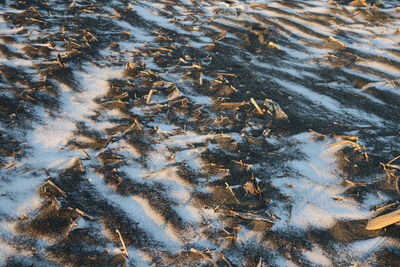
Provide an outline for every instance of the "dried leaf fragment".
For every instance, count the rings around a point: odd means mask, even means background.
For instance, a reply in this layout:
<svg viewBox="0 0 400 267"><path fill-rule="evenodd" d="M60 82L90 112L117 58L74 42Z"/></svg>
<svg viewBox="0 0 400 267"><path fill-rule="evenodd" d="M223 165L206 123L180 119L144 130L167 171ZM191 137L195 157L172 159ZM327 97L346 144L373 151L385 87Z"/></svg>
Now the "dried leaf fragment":
<svg viewBox="0 0 400 267"><path fill-rule="evenodd" d="M192 67L199 70L202 70L202 66L198 64L192 64Z"/></svg>
<svg viewBox="0 0 400 267"><path fill-rule="evenodd" d="M260 7L268 7L268 4L264 3L256 3L252 4L249 4L249 6L253 8Z"/></svg>
<svg viewBox="0 0 400 267"><path fill-rule="evenodd" d="M126 64L126 69L129 70L130 69L131 70L136 68L137 67L136 63L130 62Z"/></svg>
<svg viewBox="0 0 400 267"><path fill-rule="evenodd" d="M60 193L60 197L66 197L66 195L65 191L60 188L56 185L50 180L48 180L43 184L41 185L40 190L44 191L42 192L47 192L51 191L51 189L55 190L59 195Z"/></svg>
<svg viewBox="0 0 400 267"><path fill-rule="evenodd" d="M254 196L260 196L262 192L261 192L260 188L250 181L249 181L244 184L244 188L246 191L247 192L253 195Z"/></svg>
<svg viewBox="0 0 400 267"><path fill-rule="evenodd" d="M349 3L350 6L359 7L368 7L368 5L365 0L355 0Z"/></svg>
<svg viewBox="0 0 400 267"><path fill-rule="evenodd" d="M343 49L347 48L347 45L346 45L338 40L331 36L328 39L331 44L335 47L338 48Z"/></svg>
<svg viewBox="0 0 400 267"><path fill-rule="evenodd" d="M217 35L215 37L215 41L219 41L225 38L227 33L228 32L224 31L222 32L221 32Z"/></svg>
<svg viewBox="0 0 400 267"><path fill-rule="evenodd" d="M214 49L216 45L213 43L211 43L209 44L205 46L204 45L204 49L210 51Z"/></svg>
<svg viewBox="0 0 400 267"><path fill-rule="evenodd" d="M175 86L173 86L173 90L172 91L168 96L168 100L171 101L177 99L182 96L182 94L179 89Z"/></svg>
<svg viewBox="0 0 400 267"><path fill-rule="evenodd" d="M278 119L288 119L288 116L282 109L279 105L279 104L274 101L270 99L265 99L264 104L264 105L266 108L266 112L271 115L277 118Z"/></svg>
<svg viewBox="0 0 400 267"><path fill-rule="evenodd" d="M158 34L156 38L154 38L158 41L173 41L172 39L168 37L161 34Z"/></svg>

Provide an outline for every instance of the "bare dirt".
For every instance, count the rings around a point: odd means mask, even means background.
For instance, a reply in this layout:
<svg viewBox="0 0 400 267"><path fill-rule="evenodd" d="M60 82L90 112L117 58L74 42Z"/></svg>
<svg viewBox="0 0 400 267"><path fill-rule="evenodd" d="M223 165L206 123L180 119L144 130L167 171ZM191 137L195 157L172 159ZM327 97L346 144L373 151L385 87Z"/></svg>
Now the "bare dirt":
<svg viewBox="0 0 400 267"><path fill-rule="evenodd" d="M212 0L136 1L115 0L89 1L0 1L0 199L0 245L1 265L9 266L351 266L357 262L377 266L400 266L399 225L375 231L364 230L367 223L384 206L389 205L382 214L398 209L399 160L386 164L400 154L400 13L397 1L216 1ZM325 152L330 161L327 169L317 161Z"/></svg>

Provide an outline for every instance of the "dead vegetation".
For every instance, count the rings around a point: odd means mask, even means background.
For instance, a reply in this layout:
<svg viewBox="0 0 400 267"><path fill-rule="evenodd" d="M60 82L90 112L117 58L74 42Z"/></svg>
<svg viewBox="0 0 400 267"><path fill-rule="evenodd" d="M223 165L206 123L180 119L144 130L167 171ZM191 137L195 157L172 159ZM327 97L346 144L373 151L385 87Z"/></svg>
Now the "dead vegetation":
<svg viewBox="0 0 400 267"><path fill-rule="evenodd" d="M75 122L72 136L59 154L70 162L60 169L49 167L35 170L48 178L36 189L41 204L31 212L16 219L17 239L27 236L35 240L28 250L44 250L45 255L32 251L33 257L69 266L135 266L135 256L150 265L262 266L273 263L281 257L300 265L312 265L301 253L312 250L315 241L335 264L342 265L332 244L347 244L376 237L393 235L398 232L398 203L393 201L376 208L373 220L338 221L329 229L273 229L285 220L276 214L276 210L289 213L289 225L292 208L292 197L273 185L272 178L298 175L290 166L290 162L304 158L292 136L312 128L316 141L331 140L330 150L336 150L337 166L346 192L331 197L339 202L358 201L361 205L368 194L388 193L397 200L400 156L387 160L388 149L396 151L396 135L392 133L398 120L397 96L383 93L375 86L396 85L396 78L380 81L358 80L340 68L350 68L369 57L352 47L352 39L338 29L334 36L325 36L293 21L300 16L265 3L249 4L250 12L236 8L232 2L212 11L216 15L209 18L201 8L180 3L183 14L169 2L160 1L157 7L149 7L147 2L131 4L106 2L74 1L60 3L49 1L7 3L22 12L6 11L3 19L16 30L9 34L1 34L0 56L8 60L0 69L1 94L0 99L0 165L9 177L35 148L25 141L23 134L30 131L33 123L47 123L35 115L43 107L50 118L57 117L69 99L86 92L77 76L91 66L119 68L123 75L107 80L106 93L93 99L96 109ZM290 90L291 83L307 88L314 93L386 119L385 129L363 128L365 122L337 115ZM353 13L344 8L332 9L343 16L362 17L383 25L392 19L376 7L382 5L376 1L347 1L349 6L358 7ZM298 66L290 51L303 52L306 46L329 49L329 53L311 62L319 64L317 71L307 66ZM300 18L319 25L342 23L339 17L307 12ZM149 10L163 19L168 27L142 17L140 9ZM395 135L385 148L373 147L380 134ZM297 6L299 11L311 4L289 1L279 3L289 8ZM395 258L398 248L385 247L380 254ZM380 106L363 95L374 93L387 105ZM328 84L339 81L361 91L355 92L339 84L335 90ZM382 78L382 73L366 66L362 72ZM314 43L301 37L302 32L321 42ZM263 10L276 14L276 19L261 15ZM242 12L253 19L236 20ZM197 214L196 221L186 218L191 211ZM396 63L384 59L379 62L392 66ZM8 63L18 61L27 63L19 66ZM8 263L20 262L10 255ZM375 261L388 264L381 256ZM288 188L296 188L295 184L285 183ZM43 239L49 244L38 245ZM170 247L176 241L178 249Z"/></svg>

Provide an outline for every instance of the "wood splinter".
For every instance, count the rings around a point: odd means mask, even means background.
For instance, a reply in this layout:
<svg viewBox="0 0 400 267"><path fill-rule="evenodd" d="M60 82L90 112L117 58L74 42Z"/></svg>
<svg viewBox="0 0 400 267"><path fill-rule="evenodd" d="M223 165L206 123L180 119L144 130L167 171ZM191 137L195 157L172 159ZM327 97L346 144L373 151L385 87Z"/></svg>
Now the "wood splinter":
<svg viewBox="0 0 400 267"><path fill-rule="evenodd" d="M363 263L355 262L353 266L354 267L361 267L369 265L370 263L371 262L367 261Z"/></svg>
<svg viewBox="0 0 400 267"><path fill-rule="evenodd" d="M94 219L94 218L90 216L81 210L77 208L75 208L75 211L81 216L93 221Z"/></svg>
<svg viewBox="0 0 400 267"><path fill-rule="evenodd" d="M66 66L64 62L63 64L60 54L57 54L57 59L56 60L58 64L61 68L65 68Z"/></svg>
<svg viewBox="0 0 400 267"><path fill-rule="evenodd" d="M379 216L369 221L366 227L366 230L378 230L393 224L400 222L400 210L396 210L387 214Z"/></svg>
<svg viewBox="0 0 400 267"><path fill-rule="evenodd" d="M228 102L220 103L221 106L240 106L247 105L250 103L248 102L242 101L244 102Z"/></svg>
<svg viewBox="0 0 400 267"><path fill-rule="evenodd" d="M222 255L222 253L218 251L217 253L222 260L229 266L227 267L232 267L232 265L224 255L223 253Z"/></svg>
<svg viewBox="0 0 400 267"><path fill-rule="evenodd" d="M194 248L192 248L191 247L190 252L198 255L208 260L211 260L212 262L212 257L211 257L200 251Z"/></svg>
<svg viewBox="0 0 400 267"><path fill-rule="evenodd" d="M123 248L122 252L128 259L129 255L129 254L125 245L125 243L119 230L117 229L116 231L119 236L120 241L122 245L122 249Z"/></svg>
<svg viewBox="0 0 400 267"><path fill-rule="evenodd" d="M64 197L66 197L66 195L65 191L60 188L51 181L49 180L47 180L46 183L47 184L51 186L55 189Z"/></svg>
<svg viewBox="0 0 400 267"><path fill-rule="evenodd" d="M82 154L86 157L87 160L91 160L91 158L89 154L84 150L80 150Z"/></svg>
<svg viewBox="0 0 400 267"><path fill-rule="evenodd" d="M150 89L149 93L146 100L146 104L149 104L154 93L154 90L152 89Z"/></svg>
<svg viewBox="0 0 400 267"><path fill-rule="evenodd" d="M143 130L141 126L140 125L139 121L136 119L134 119L134 124L141 132Z"/></svg>
<svg viewBox="0 0 400 267"><path fill-rule="evenodd" d="M254 99L254 98L249 99L251 100L251 102L257 110L260 115L263 115L264 113L262 109L260 107L256 102Z"/></svg>
<svg viewBox="0 0 400 267"><path fill-rule="evenodd" d="M234 192L231 187L227 182L225 182L226 188L229 192L230 191L231 194L235 197L236 197Z"/></svg>

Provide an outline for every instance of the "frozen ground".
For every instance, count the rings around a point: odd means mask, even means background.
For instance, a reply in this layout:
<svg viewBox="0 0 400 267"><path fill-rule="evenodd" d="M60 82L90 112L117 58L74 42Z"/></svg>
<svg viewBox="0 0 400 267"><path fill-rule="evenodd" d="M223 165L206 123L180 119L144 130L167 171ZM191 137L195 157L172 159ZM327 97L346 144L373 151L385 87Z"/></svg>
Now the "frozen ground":
<svg viewBox="0 0 400 267"><path fill-rule="evenodd" d="M88 1L80 0L6 1L0 2L0 265L11 266L349 266L366 263L372 266L400 266L399 226L395 225L376 231L365 231L367 221L380 213L398 209L398 161L384 165L400 154L400 7L397 1L307 1L293 0L259 1L170 0L138 1L116 0Z"/></svg>

